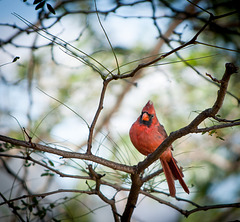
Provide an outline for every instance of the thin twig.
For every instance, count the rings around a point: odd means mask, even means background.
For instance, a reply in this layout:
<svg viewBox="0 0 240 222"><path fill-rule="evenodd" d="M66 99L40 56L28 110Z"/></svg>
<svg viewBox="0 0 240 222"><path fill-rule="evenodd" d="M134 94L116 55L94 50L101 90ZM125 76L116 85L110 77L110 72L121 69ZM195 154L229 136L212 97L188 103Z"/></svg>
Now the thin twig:
<svg viewBox="0 0 240 222"><path fill-rule="evenodd" d="M122 164L117 163L91 154L83 154L76 152L62 150L48 146L40 144L35 143L31 143L21 140L14 139L3 135L0 135L0 141L5 141L3 142L9 143L16 146L19 146L27 148L31 148L31 149L45 152L55 154L61 157L62 158L73 158L87 160L94 161L92 162L98 163L111 168L115 170L118 170L129 173L133 173L134 172L134 168L133 167Z"/></svg>
<svg viewBox="0 0 240 222"><path fill-rule="evenodd" d="M17 207L15 206L14 205L12 202L7 200L1 192L0 191L0 195L4 201L4 203L7 203L10 209L11 207L13 214L14 214L18 217L20 221L25 222L25 221L22 217L17 211ZM1 206L1 202L0 204Z"/></svg>

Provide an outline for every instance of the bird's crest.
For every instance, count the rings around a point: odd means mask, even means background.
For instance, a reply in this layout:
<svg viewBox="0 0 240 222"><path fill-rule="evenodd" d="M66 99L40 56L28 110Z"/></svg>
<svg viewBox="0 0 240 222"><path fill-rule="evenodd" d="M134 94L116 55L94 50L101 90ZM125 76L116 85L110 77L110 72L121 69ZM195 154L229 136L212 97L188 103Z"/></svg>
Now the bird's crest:
<svg viewBox="0 0 240 222"><path fill-rule="evenodd" d="M153 103L150 99L148 102L144 107L142 111L143 112L147 112L149 114L153 114L151 115L155 114L155 110L153 104Z"/></svg>

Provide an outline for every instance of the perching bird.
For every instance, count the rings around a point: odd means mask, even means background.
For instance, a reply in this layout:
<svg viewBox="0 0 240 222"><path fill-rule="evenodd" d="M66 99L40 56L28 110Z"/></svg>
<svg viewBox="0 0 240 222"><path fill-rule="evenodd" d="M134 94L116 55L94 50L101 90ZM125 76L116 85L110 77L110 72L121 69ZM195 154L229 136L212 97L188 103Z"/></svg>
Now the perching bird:
<svg viewBox="0 0 240 222"><path fill-rule="evenodd" d="M167 134L163 126L159 122L156 116L155 110L152 102L148 100L148 102L143 109L141 114L131 127L130 132L130 138L133 144L138 151L142 154L147 156L156 150L163 141L167 138ZM185 192L189 194L189 190L183 179L184 175L177 165L177 161L173 158L171 150L172 147L169 147L161 154L160 159L163 170L165 174L171 197L175 197L176 192L174 180L179 180L179 182L183 188Z"/></svg>

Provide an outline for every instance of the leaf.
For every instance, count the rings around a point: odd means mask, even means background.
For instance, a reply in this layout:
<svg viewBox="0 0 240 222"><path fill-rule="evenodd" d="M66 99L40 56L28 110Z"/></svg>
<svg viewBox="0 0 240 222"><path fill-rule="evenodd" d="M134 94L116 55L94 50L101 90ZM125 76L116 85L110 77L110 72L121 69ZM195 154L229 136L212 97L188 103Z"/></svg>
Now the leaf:
<svg viewBox="0 0 240 222"><path fill-rule="evenodd" d="M0 152L5 152L5 151L1 146L0 148Z"/></svg>
<svg viewBox="0 0 240 222"><path fill-rule="evenodd" d="M49 164L52 166L54 166L54 163L50 160L48 160Z"/></svg>
<svg viewBox="0 0 240 222"><path fill-rule="evenodd" d="M31 204L30 206L29 204L28 209L31 213L33 209L32 205Z"/></svg>
<svg viewBox="0 0 240 222"><path fill-rule="evenodd" d="M34 0L33 4L37 4L41 2L42 1L44 0Z"/></svg>
<svg viewBox="0 0 240 222"><path fill-rule="evenodd" d="M54 14L56 14L55 10L53 8L50 4L47 4L47 7L50 12Z"/></svg>
<svg viewBox="0 0 240 222"><path fill-rule="evenodd" d="M54 174L50 173L43 173L42 172L41 177L46 176L54 176Z"/></svg>
<svg viewBox="0 0 240 222"><path fill-rule="evenodd" d="M14 210L19 210L22 209L18 206L14 206Z"/></svg>
<svg viewBox="0 0 240 222"><path fill-rule="evenodd" d="M217 130L213 130L209 132L209 135L212 136L216 131Z"/></svg>
<svg viewBox="0 0 240 222"><path fill-rule="evenodd" d="M219 136L215 137L217 138L224 141L224 138L223 138Z"/></svg>
<svg viewBox="0 0 240 222"><path fill-rule="evenodd" d="M40 160L43 162L47 165L48 165L46 161L44 160Z"/></svg>
<svg viewBox="0 0 240 222"><path fill-rule="evenodd" d="M16 56L13 60L12 62L15 62L19 59L21 58L18 56Z"/></svg>
<svg viewBox="0 0 240 222"><path fill-rule="evenodd" d="M35 8L35 10L37 10L44 7L45 3L45 1L43 1L39 3Z"/></svg>
<svg viewBox="0 0 240 222"><path fill-rule="evenodd" d="M28 206L30 205L23 200L21 200L21 201L24 206Z"/></svg>
<svg viewBox="0 0 240 222"><path fill-rule="evenodd" d="M34 197L33 196L32 201L35 205L38 205L38 201L36 197Z"/></svg>
<svg viewBox="0 0 240 222"><path fill-rule="evenodd" d="M25 163L24 166L26 167L30 167L31 165L31 163Z"/></svg>
<svg viewBox="0 0 240 222"><path fill-rule="evenodd" d="M54 174L53 173L49 173L49 170L45 170L45 173L43 173L42 172L41 177L46 176L54 176Z"/></svg>

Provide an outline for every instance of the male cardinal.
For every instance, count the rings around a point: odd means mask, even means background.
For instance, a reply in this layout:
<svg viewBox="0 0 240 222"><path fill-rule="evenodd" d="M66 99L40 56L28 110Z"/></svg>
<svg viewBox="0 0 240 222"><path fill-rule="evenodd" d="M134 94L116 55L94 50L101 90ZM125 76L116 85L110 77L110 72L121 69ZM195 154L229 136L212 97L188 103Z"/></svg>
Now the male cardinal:
<svg viewBox="0 0 240 222"><path fill-rule="evenodd" d="M130 138L133 144L138 151L144 155L148 155L155 151L163 141L167 138L167 134L163 126L159 122L156 116L155 110L152 102L148 100L148 102L143 109L141 114L131 127L130 132ZM185 192L189 194L189 190L183 179L184 175L177 165L177 161L173 157L171 151L172 147L169 147L161 154L160 159L163 170L165 174L171 196L175 198L176 191L175 187L174 180L179 180L179 181Z"/></svg>

